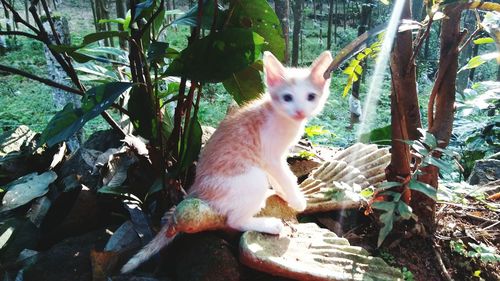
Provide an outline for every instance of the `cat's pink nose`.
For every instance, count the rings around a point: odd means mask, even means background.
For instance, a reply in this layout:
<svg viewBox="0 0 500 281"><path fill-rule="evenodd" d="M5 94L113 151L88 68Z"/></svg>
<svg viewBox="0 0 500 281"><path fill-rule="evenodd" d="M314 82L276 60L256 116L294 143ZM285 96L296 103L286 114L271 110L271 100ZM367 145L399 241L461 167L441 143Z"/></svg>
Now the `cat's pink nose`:
<svg viewBox="0 0 500 281"><path fill-rule="evenodd" d="M294 119L299 120L301 120L305 118L306 117L304 111L302 110L298 110L295 112Z"/></svg>

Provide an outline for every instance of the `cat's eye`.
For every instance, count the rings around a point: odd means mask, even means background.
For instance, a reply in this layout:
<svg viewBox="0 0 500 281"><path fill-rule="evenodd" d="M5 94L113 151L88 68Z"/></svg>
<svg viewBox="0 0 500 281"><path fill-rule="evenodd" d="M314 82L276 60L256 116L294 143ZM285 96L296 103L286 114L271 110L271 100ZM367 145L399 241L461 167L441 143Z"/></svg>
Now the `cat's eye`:
<svg viewBox="0 0 500 281"><path fill-rule="evenodd" d="M310 101L314 101L316 98L316 94L314 93L309 93L307 96L307 100Z"/></svg>
<svg viewBox="0 0 500 281"><path fill-rule="evenodd" d="M288 94L284 94L282 97L285 102L289 102L293 101L293 96L291 94L287 93Z"/></svg>

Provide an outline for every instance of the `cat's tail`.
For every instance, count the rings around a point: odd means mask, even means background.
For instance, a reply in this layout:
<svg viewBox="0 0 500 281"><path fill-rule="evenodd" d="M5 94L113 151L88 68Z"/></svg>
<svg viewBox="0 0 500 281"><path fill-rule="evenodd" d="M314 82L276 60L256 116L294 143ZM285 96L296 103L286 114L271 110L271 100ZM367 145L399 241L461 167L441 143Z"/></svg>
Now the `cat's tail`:
<svg viewBox="0 0 500 281"><path fill-rule="evenodd" d="M177 235L176 234L169 236L167 234L171 225L172 220L170 216L167 222L152 240L145 246L126 263L121 269L121 273L127 273L135 269L144 262L149 259L163 248L172 242Z"/></svg>

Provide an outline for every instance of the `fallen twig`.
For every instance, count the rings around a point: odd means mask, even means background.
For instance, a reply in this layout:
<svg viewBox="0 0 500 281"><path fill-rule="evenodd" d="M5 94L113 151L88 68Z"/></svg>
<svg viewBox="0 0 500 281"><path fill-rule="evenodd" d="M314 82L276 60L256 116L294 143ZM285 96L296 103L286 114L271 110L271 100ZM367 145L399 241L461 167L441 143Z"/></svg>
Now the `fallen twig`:
<svg viewBox="0 0 500 281"><path fill-rule="evenodd" d="M446 268L444 264L440 253L437 248L437 246L434 241L434 243L432 245L433 250L435 255L440 269L443 277L447 280L449 281L453 281L453 279Z"/></svg>

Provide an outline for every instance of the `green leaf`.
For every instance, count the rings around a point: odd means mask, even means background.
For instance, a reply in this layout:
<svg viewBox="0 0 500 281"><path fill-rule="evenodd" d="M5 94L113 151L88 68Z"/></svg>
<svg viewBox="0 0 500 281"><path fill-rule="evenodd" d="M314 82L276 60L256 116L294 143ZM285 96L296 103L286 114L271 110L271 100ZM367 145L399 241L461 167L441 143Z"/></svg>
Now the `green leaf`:
<svg viewBox="0 0 500 281"><path fill-rule="evenodd" d="M436 201L437 199L437 191L435 188L428 184L412 179L409 183L409 188L412 190L418 191L422 193Z"/></svg>
<svg viewBox="0 0 500 281"><path fill-rule="evenodd" d="M152 42L149 47L147 53L147 59L150 63L153 62L163 62L163 59L165 56L169 47L169 44L165 42L161 42L157 41L156 42Z"/></svg>
<svg viewBox="0 0 500 281"><path fill-rule="evenodd" d="M257 34L248 30L235 28L229 28L223 31L215 33L194 42L188 47L182 51L180 56L171 63L164 74L171 76L181 76L193 80L203 82L221 82L229 78L234 73L244 69L258 60L261 55L264 42L264 38Z"/></svg>
<svg viewBox="0 0 500 281"><path fill-rule="evenodd" d="M101 19L97 22L100 24L109 23L115 23L123 25L125 21L125 19L119 18L115 19Z"/></svg>
<svg viewBox="0 0 500 281"><path fill-rule="evenodd" d="M135 21L144 13L142 12L150 11L150 10L155 2L155 0L146 0L146 1L136 4L135 9L134 21Z"/></svg>
<svg viewBox="0 0 500 281"><path fill-rule="evenodd" d="M385 225L380 229L378 238L377 247L380 247L383 242L387 236L391 231L393 227L394 219L394 212L396 208L396 203L392 202L375 202L372 204L372 208L381 210L385 211L380 215L379 220Z"/></svg>
<svg viewBox="0 0 500 281"><path fill-rule="evenodd" d="M3 197L2 201L2 205L0 209L0 213L11 210L24 205L34 199L45 195L49 189L49 185L57 179L56 173L52 171L49 171L39 175L36 172L22 177L17 180L6 185L5 188L7 191Z"/></svg>
<svg viewBox="0 0 500 281"><path fill-rule="evenodd" d="M448 163L439 158L437 158L431 155L428 156L423 159L423 161L424 163L433 165L437 167L442 171L448 173L452 172L451 166L450 163Z"/></svg>
<svg viewBox="0 0 500 281"><path fill-rule="evenodd" d="M352 75L354 72L355 67L351 66L349 66L342 72L348 75Z"/></svg>
<svg viewBox="0 0 500 281"><path fill-rule="evenodd" d="M374 129L372 131L365 133L360 136L360 142L365 143L375 143L379 145L391 145L392 129L391 125L389 123L389 125L382 127Z"/></svg>
<svg viewBox="0 0 500 281"><path fill-rule="evenodd" d="M211 29L213 23L214 13L214 0L205 0L203 4L202 9L201 27L205 29ZM196 4L182 16L178 18L171 23L174 25L185 25L189 26L194 27L198 25L198 19L197 21L198 13L198 4ZM217 10L216 29L220 29L224 23L225 19L224 12L222 6L218 4Z"/></svg>
<svg viewBox="0 0 500 281"><path fill-rule="evenodd" d="M285 56L285 45L284 36L282 31L281 24L274 10L266 0L254 0L250 1L231 1L229 9L234 12L228 14L230 17L228 27L243 28L256 33L263 37L267 44L264 48L264 50L269 51L275 55L279 60L283 61Z"/></svg>
<svg viewBox="0 0 500 281"><path fill-rule="evenodd" d="M366 199L367 198L371 198L373 196L374 192L374 191L373 187L368 187L361 190L359 194Z"/></svg>
<svg viewBox="0 0 500 281"><path fill-rule="evenodd" d="M56 52L65 52L70 53L82 48L92 43L105 39L115 37L121 37L126 38L128 35L128 33L124 31L103 31L105 32L100 32L92 33L87 35L83 38L83 42L79 45L75 46L63 45L50 45L49 48Z"/></svg>
<svg viewBox="0 0 500 281"><path fill-rule="evenodd" d="M98 193L105 194L120 195L118 196L124 195L131 192L130 191L129 188L125 186L102 186L98 191Z"/></svg>
<svg viewBox="0 0 500 281"><path fill-rule="evenodd" d="M307 126L304 131L304 132L307 136L307 137L311 138L315 136L326 135L324 134L329 134L330 132L329 130L325 130L322 126L317 126L313 125L311 126Z"/></svg>
<svg viewBox="0 0 500 281"><path fill-rule="evenodd" d="M389 181L387 182L382 182L381 184L377 185L376 190L377 191L379 192L382 191L395 187L401 186L401 183L399 182L395 182Z"/></svg>
<svg viewBox="0 0 500 281"><path fill-rule="evenodd" d="M185 142L183 146L184 150L182 154L182 158L180 167L180 171L186 170L198 157L201 147L202 130L201 125L198 120L197 116L194 116L191 120L189 126L189 131L188 138L185 138Z"/></svg>
<svg viewBox="0 0 500 281"><path fill-rule="evenodd" d="M402 201L399 201L397 204L397 209L399 214L403 219L407 220L411 218L412 212L412 208Z"/></svg>
<svg viewBox="0 0 500 281"><path fill-rule="evenodd" d="M82 99L82 107L74 109L71 103L67 105L52 118L42 133L40 140L40 144L46 144L50 147L69 138L70 137L84 126L86 122L94 118L111 106L114 101L124 92L131 87L132 83L118 82L110 82L112 83L103 84L93 88L86 92L84 97Z"/></svg>
<svg viewBox="0 0 500 281"><path fill-rule="evenodd" d="M226 90L231 94L236 102L240 105L242 105L248 102L261 96L264 92L264 85L261 78L260 71L262 68L262 61L260 60L252 65L242 70L235 73L231 74L230 78L223 81L223 85Z"/></svg>
<svg viewBox="0 0 500 281"><path fill-rule="evenodd" d="M496 41L493 38L489 37L482 37L484 38L480 38L473 40L474 44L479 45L493 43Z"/></svg>
<svg viewBox="0 0 500 281"><path fill-rule="evenodd" d="M421 133L422 137L420 139L421 142L425 144L431 148L431 150L437 147L437 142L435 136L431 133L422 128L418 128L417 130Z"/></svg>
<svg viewBox="0 0 500 281"><path fill-rule="evenodd" d="M361 75L363 71L363 67L362 69L361 65L359 65L355 67L355 72L359 75Z"/></svg>
<svg viewBox="0 0 500 281"><path fill-rule="evenodd" d="M459 72L463 71L463 70L476 68L481 65L490 60L494 59L498 59L499 55L499 53L498 52L495 52L486 54L476 56L470 59L469 62L458 71Z"/></svg>

